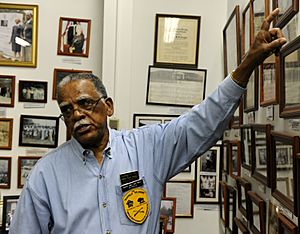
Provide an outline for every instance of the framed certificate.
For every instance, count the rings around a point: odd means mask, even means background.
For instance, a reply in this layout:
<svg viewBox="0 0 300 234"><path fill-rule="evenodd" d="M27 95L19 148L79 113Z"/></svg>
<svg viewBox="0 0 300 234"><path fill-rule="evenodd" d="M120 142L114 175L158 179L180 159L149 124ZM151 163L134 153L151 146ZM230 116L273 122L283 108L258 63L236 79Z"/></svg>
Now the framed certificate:
<svg viewBox="0 0 300 234"><path fill-rule="evenodd" d="M201 102L205 97L206 73L208 72L204 69L168 68L149 66L148 75L147 93L147 97L146 104L152 104L165 105L176 106L191 107Z"/></svg>
<svg viewBox="0 0 300 234"><path fill-rule="evenodd" d="M198 64L198 50L199 44L200 26L201 18L200 16L182 15L160 14L156 14L155 31L154 58L154 66L161 66L176 67L180 66L185 67L196 68Z"/></svg>

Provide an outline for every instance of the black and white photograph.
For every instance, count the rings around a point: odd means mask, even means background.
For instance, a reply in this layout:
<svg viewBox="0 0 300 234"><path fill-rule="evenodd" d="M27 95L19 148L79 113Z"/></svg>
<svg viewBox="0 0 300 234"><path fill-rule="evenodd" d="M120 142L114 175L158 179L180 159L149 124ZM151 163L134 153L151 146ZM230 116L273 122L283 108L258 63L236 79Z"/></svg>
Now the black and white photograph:
<svg viewBox="0 0 300 234"><path fill-rule="evenodd" d="M259 168L266 168L267 164L267 156L266 147L264 146L258 147L260 146L256 146L256 151L257 149L256 156L256 165L257 163L256 167Z"/></svg>
<svg viewBox="0 0 300 234"><path fill-rule="evenodd" d="M20 124L19 142L19 146L45 147L46 148L56 148L58 143L59 118L57 117L43 116L39 116L21 115Z"/></svg>
<svg viewBox="0 0 300 234"><path fill-rule="evenodd" d="M216 176L214 175L200 175L200 197L205 198L215 198L216 196Z"/></svg>
<svg viewBox="0 0 300 234"><path fill-rule="evenodd" d="M11 158L9 157L0 157L0 188L3 189L8 189L10 188L11 174Z"/></svg>
<svg viewBox="0 0 300 234"><path fill-rule="evenodd" d="M284 147L276 147L276 163L277 167L283 166L284 167L289 165L289 151L288 146Z"/></svg>
<svg viewBox="0 0 300 234"><path fill-rule="evenodd" d="M15 86L15 76L0 75L0 107L14 107Z"/></svg>
<svg viewBox="0 0 300 234"><path fill-rule="evenodd" d="M200 157L201 167L201 171L206 172L216 172L217 156L217 150L211 149L206 152Z"/></svg>
<svg viewBox="0 0 300 234"><path fill-rule="evenodd" d="M24 185L27 177L34 166L41 157L23 156L18 158L18 188L23 188Z"/></svg>
<svg viewBox="0 0 300 234"><path fill-rule="evenodd" d="M21 80L23 81L19 81L19 102L30 102L43 103L47 103L47 82L37 81L29 81Z"/></svg>
<svg viewBox="0 0 300 234"><path fill-rule="evenodd" d="M2 222L2 227L5 231L9 231L10 225L16 208L19 197L19 195L10 195L8 196L3 196L3 205Z"/></svg>

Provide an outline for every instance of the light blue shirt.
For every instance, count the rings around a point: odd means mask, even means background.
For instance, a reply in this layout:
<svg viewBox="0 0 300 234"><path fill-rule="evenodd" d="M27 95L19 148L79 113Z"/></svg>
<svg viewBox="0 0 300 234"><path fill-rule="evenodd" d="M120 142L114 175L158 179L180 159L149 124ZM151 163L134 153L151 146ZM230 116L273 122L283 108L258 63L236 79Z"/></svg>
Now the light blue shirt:
<svg viewBox="0 0 300 234"><path fill-rule="evenodd" d="M47 154L35 166L26 182L19 200L10 228L10 234L62 233L91 234L109 233L118 234L151 234L158 233L159 227L159 214L161 197L165 182L185 168L196 159L196 155L202 154L212 146L221 136L237 106L239 100L244 90L227 77L210 96L200 104L193 107L191 111L165 124L146 126L128 131L121 131L109 130L109 143L104 152L104 158L100 167L91 151L83 149L79 143L73 138ZM150 205L149 215L144 223L140 225L132 222L125 215L122 202L122 196L120 174L137 170L144 183L143 187L147 192Z"/></svg>

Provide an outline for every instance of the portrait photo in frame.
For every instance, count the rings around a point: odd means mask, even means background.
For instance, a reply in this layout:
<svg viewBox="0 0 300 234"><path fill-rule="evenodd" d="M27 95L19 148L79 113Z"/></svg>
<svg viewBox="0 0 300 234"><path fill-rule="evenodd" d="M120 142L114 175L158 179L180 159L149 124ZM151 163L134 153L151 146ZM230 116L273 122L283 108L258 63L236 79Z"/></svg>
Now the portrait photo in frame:
<svg viewBox="0 0 300 234"><path fill-rule="evenodd" d="M198 64L199 44L201 16L185 15L160 14L156 14L155 21L155 28L154 51L154 66L173 67L182 67L197 68Z"/></svg>
<svg viewBox="0 0 300 234"><path fill-rule="evenodd" d="M147 96L146 103L149 104L165 105L174 106L191 107L203 101L205 97L206 77L207 69L197 69L175 68L165 68L159 67L149 66L148 71Z"/></svg>
<svg viewBox="0 0 300 234"><path fill-rule="evenodd" d="M1 155L0 160L0 189L10 189L11 181L11 157L2 157Z"/></svg>
<svg viewBox="0 0 300 234"><path fill-rule="evenodd" d="M21 115L20 120L19 144L19 146L41 147L48 148L56 148L58 143L59 123L59 118L51 116L39 116L25 115Z"/></svg>
<svg viewBox="0 0 300 234"><path fill-rule="evenodd" d="M38 12L38 6L34 5L16 4L0 3L0 18L1 24L0 53L0 66L12 66L33 67L37 67L37 46Z"/></svg>
<svg viewBox="0 0 300 234"><path fill-rule="evenodd" d="M160 215L166 216L167 218L166 228L166 232L170 233L174 233L175 231L175 224L176 202L176 198L174 197L163 197L161 200Z"/></svg>
<svg viewBox="0 0 300 234"><path fill-rule="evenodd" d="M250 230L254 233L259 234L257 233L266 234L266 203L258 194L253 191L248 191L248 195L250 200L249 207L249 212L250 212L249 216Z"/></svg>
<svg viewBox="0 0 300 234"><path fill-rule="evenodd" d="M0 107L14 107L15 85L15 76L1 75L0 76Z"/></svg>
<svg viewBox="0 0 300 234"><path fill-rule="evenodd" d="M55 100L56 100L57 92L57 86L58 84L65 76L76 73L92 73L92 71L88 70L82 70L66 69L56 68L54 69L53 78L53 82L52 95L52 99Z"/></svg>
<svg viewBox="0 0 300 234"><path fill-rule="evenodd" d="M91 20L87 19L60 17L59 22L58 42L57 53L59 55L73 56L88 57L89 55L90 34L91 26Z"/></svg>
<svg viewBox="0 0 300 234"><path fill-rule="evenodd" d="M24 102L43 103L47 103L47 92L48 94L47 85L48 87L47 82L41 81L34 81L24 80L20 80L19 83L19 102Z"/></svg>
<svg viewBox="0 0 300 234"><path fill-rule="evenodd" d="M27 177L34 166L41 157L33 156L19 156L18 159L18 188L23 188L24 185Z"/></svg>
<svg viewBox="0 0 300 234"><path fill-rule="evenodd" d="M6 195L4 196L3 197L3 202L2 221L2 229L6 232L10 231L9 230L12 219L15 212L15 211L19 197L19 195Z"/></svg>
<svg viewBox="0 0 300 234"><path fill-rule="evenodd" d="M12 148L12 144L13 126L13 118L0 118L0 149L5 150L11 150Z"/></svg>

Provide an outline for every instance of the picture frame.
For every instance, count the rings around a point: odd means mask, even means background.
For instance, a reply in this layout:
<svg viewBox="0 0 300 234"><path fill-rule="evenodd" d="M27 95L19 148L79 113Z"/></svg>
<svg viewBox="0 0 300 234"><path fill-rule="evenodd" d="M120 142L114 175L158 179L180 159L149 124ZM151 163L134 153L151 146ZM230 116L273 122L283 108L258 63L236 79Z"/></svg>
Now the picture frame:
<svg viewBox="0 0 300 234"><path fill-rule="evenodd" d="M168 219L168 217L164 215L160 215L159 230L159 234L167 234L167 230L166 230Z"/></svg>
<svg viewBox="0 0 300 234"><path fill-rule="evenodd" d="M229 185L227 185L228 199L229 197L228 206L228 227L226 228L229 232L230 233L237 233L237 227L235 221L234 223L234 219L236 216L236 192L235 188Z"/></svg>
<svg viewBox="0 0 300 234"><path fill-rule="evenodd" d="M253 153L252 140L254 136L251 135L253 135L252 126L249 124L245 124L240 127L241 142L241 166L249 171L253 172L252 171L252 165L253 159L252 161Z"/></svg>
<svg viewBox="0 0 300 234"><path fill-rule="evenodd" d="M229 175L235 179L236 179L236 177L241 175L241 156L240 141L230 141L229 146Z"/></svg>
<svg viewBox="0 0 300 234"><path fill-rule="evenodd" d="M172 67L182 67L197 68L198 64L199 44L201 17L202 16L188 15L160 14L156 14L155 19L155 28L154 51L154 62L153 62L155 66Z"/></svg>
<svg viewBox="0 0 300 234"><path fill-rule="evenodd" d="M23 188L26 179L32 169L37 162L41 157L33 156L19 156L18 159L18 188Z"/></svg>
<svg viewBox="0 0 300 234"><path fill-rule="evenodd" d="M165 197L175 197L176 199L176 212L175 217L178 218L193 218L194 214L194 181L188 180L172 180L167 182L165 185Z"/></svg>
<svg viewBox="0 0 300 234"><path fill-rule="evenodd" d="M174 197L163 197L161 200L160 215L166 216L167 218L166 228L166 232L170 233L174 233L175 231L175 226L176 202L176 198Z"/></svg>
<svg viewBox="0 0 300 234"><path fill-rule="evenodd" d="M279 207L275 205L269 200L268 207L268 233L278 233L278 217Z"/></svg>
<svg viewBox="0 0 300 234"><path fill-rule="evenodd" d="M207 70L205 69L172 68L157 67L153 66L149 66L148 71L148 75L146 100L146 104L166 105L170 106L174 106L191 107L199 103L204 100L205 96L206 78Z"/></svg>
<svg viewBox="0 0 300 234"><path fill-rule="evenodd" d="M174 115L160 114L156 114L138 113L134 113L133 116L133 128L135 128L142 127L146 125L157 124L165 124L178 117L180 116L178 115Z"/></svg>
<svg viewBox="0 0 300 234"><path fill-rule="evenodd" d="M252 13L250 7L250 0L249 2L244 9L242 13L242 56L244 56L250 48L253 38L252 34L254 33L250 31L252 30L251 23L251 15Z"/></svg>
<svg viewBox="0 0 300 234"><path fill-rule="evenodd" d="M294 16L299 10L299 1L297 0L293 0L288 2L284 1L277 0L273 0L273 9L279 8L280 9L280 13L279 16L276 17L274 21L274 27L283 28Z"/></svg>
<svg viewBox="0 0 300 234"><path fill-rule="evenodd" d="M275 131L271 131L271 168L272 172L271 185L271 189L273 197L277 199L283 206L296 215L298 214L298 201L297 197L298 185L298 181L296 168L297 164L296 156L299 151L300 143L299 136L294 136L286 133ZM292 189L289 189L289 191L294 191L289 193L285 186L282 186L282 181L277 179L283 177L288 177L288 182L293 177L293 182Z"/></svg>
<svg viewBox="0 0 300 234"><path fill-rule="evenodd" d="M296 224L295 224L281 212L278 212L278 234L297 234L298 232L298 228Z"/></svg>
<svg viewBox="0 0 300 234"><path fill-rule="evenodd" d="M48 91L47 89L48 83L43 81L36 81L24 80L20 80L19 83L19 102L24 102L43 103L47 103L47 97Z"/></svg>
<svg viewBox="0 0 300 234"><path fill-rule="evenodd" d="M244 224L239 218L235 217L234 220L235 224L237 227L238 233L245 234L250 234L248 229L247 228L246 224L245 226Z"/></svg>
<svg viewBox="0 0 300 234"><path fill-rule="evenodd" d="M229 200L227 189L227 184L223 181L219 181L219 188L220 186L219 193L219 205L220 217L222 225L226 228L229 224L229 210L228 206Z"/></svg>
<svg viewBox="0 0 300 234"><path fill-rule="evenodd" d="M251 183L244 178L240 177L237 177L236 179L238 203L238 208L241 214L248 220L249 220L249 212L250 214L249 207L249 203L250 201L248 195L248 191L251 191Z"/></svg>
<svg viewBox="0 0 300 234"><path fill-rule="evenodd" d="M52 95L52 99L55 100L57 99L57 86L58 84L65 76L76 73L92 73L92 71L90 70L84 70L66 69L56 68L54 69L53 78L53 82Z"/></svg>
<svg viewBox="0 0 300 234"><path fill-rule="evenodd" d="M260 29L265 17L269 15L269 1L271 0L250 0L250 10L252 15L251 16L251 21L254 23L251 23L251 27L253 27L253 38L255 37Z"/></svg>
<svg viewBox="0 0 300 234"><path fill-rule="evenodd" d="M3 203L2 220L2 229L7 232L9 231L10 226L12 218L16 208L19 197L19 195L5 195L7 196L3 196Z"/></svg>
<svg viewBox="0 0 300 234"><path fill-rule="evenodd" d="M225 175L229 174L229 141L225 140L227 141L224 140L222 143L222 148L221 153L223 156L221 158L221 165L222 165L221 169L222 177L224 173Z"/></svg>
<svg viewBox="0 0 300 234"><path fill-rule="evenodd" d="M250 200L249 207L250 212L249 216L250 230L255 234L266 234L266 204L264 200L253 191L248 191L248 195Z"/></svg>
<svg viewBox="0 0 300 234"><path fill-rule="evenodd" d="M219 173L220 169L219 167L220 163L221 151L221 145L216 145L212 147L202 155L198 157L195 163L195 204L207 203L210 204L215 204L219 202L218 189L219 191L219 180L220 176Z"/></svg>
<svg viewBox="0 0 300 234"><path fill-rule="evenodd" d="M0 107L14 107L15 85L15 76L5 75L0 75Z"/></svg>
<svg viewBox="0 0 300 234"><path fill-rule="evenodd" d="M10 189L11 183L11 161L12 161L11 157L2 157L1 155L0 160L0 189Z"/></svg>
<svg viewBox="0 0 300 234"><path fill-rule="evenodd" d="M280 90L279 113L280 118L292 118L300 116L300 97L297 91L299 90L300 86L299 78L300 66L300 35L297 38L281 49L280 54L279 53L280 67Z"/></svg>
<svg viewBox="0 0 300 234"><path fill-rule="evenodd" d="M247 113L249 112L258 110L258 73L258 68L255 68L255 69L252 73L249 79L249 81L247 85L247 89L246 90L243 98L244 104L244 112Z"/></svg>
<svg viewBox="0 0 300 234"><path fill-rule="evenodd" d="M294 17L283 26L281 30L285 37L287 41L287 42L284 46L288 44L298 36L299 36L300 33L298 27L298 18L296 13L295 17Z"/></svg>
<svg viewBox="0 0 300 234"><path fill-rule="evenodd" d="M12 144L13 126L13 118L0 118L0 149L7 150L11 150L12 148Z"/></svg>
<svg viewBox="0 0 300 234"><path fill-rule="evenodd" d="M20 4L0 3L1 20L1 30L2 32L0 42L0 66L31 67L37 67L37 56L38 14L38 5Z"/></svg>
<svg viewBox="0 0 300 234"><path fill-rule="evenodd" d="M88 57L89 55L90 34L91 26L91 20L89 19L70 18L66 17L60 17L59 22L58 41L57 54L60 55L71 56Z"/></svg>
<svg viewBox="0 0 300 234"><path fill-rule="evenodd" d="M20 115L20 120L19 142L19 146L43 147L44 148L56 148L58 143L59 125L59 117L47 116Z"/></svg>

